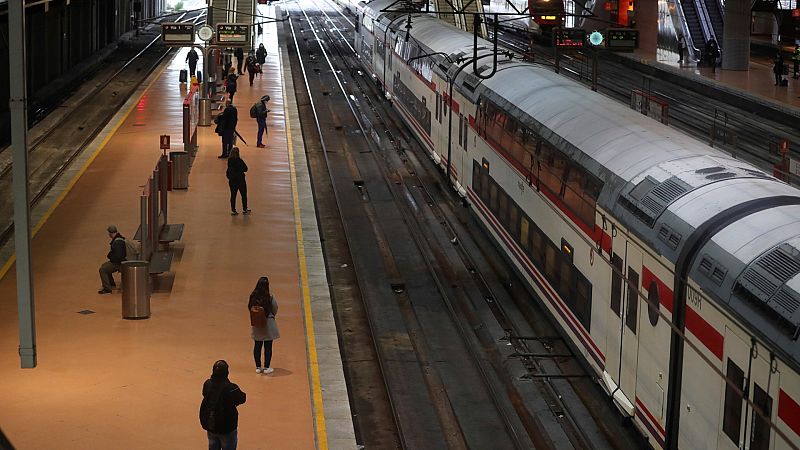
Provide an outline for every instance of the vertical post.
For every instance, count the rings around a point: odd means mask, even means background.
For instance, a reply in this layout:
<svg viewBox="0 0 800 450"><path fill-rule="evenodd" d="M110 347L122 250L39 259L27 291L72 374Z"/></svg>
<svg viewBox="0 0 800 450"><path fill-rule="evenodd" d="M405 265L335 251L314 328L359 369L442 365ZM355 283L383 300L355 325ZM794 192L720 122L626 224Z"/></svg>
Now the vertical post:
<svg viewBox="0 0 800 450"><path fill-rule="evenodd" d="M140 197L140 232L141 252L140 259L149 261L150 257L149 233L148 216L148 197L144 192ZM149 189L148 185L147 189Z"/></svg>
<svg viewBox="0 0 800 450"><path fill-rule="evenodd" d="M597 51L593 49L592 54L592 90L597 91L598 68L598 62Z"/></svg>
<svg viewBox="0 0 800 450"><path fill-rule="evenodd" d="M10 100L9 104L11 116L11 131L13 154L14 233L15 239L17 296L20 340L19 351L22 368L35 368L37 363L36 356L35 319L30 244L31 235L30 222L27 141L27 116L25 35L24 1L13 1L8 3Z"/></svg>

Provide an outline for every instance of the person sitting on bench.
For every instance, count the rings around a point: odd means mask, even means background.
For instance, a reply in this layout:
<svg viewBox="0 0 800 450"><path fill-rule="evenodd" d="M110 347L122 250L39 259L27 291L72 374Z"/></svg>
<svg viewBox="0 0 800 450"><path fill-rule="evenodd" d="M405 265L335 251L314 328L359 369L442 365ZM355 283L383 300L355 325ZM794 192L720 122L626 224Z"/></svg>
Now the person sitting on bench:
<svg viewBox="0 0 800 450"><path fill-rule="evenodd" d="M110 250L107 256L108 260L100 266L99 271L102 287L98 292L100 294L109 294L116 285L112 273L121 271L121 263L126 260L127 252L125 239L118 231L116 225L108 225L107 230L108 234L111 239L110 246Z"/></svg>

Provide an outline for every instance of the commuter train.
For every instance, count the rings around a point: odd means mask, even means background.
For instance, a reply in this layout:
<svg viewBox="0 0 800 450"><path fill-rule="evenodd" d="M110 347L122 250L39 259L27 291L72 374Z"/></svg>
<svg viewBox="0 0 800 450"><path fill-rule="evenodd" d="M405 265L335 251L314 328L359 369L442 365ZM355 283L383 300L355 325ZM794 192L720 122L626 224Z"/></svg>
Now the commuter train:
<svg viewBox="0 0 800 450"><path fill-rule="evenodd" d="M406 16L381 13L393 0L376 0L359 6L355 46L366 69L386 88L387 96L434 161L444 169L449 163L452 183L582 357L621 414L630 417L653 448L712 449L795 449L800 441L800 191L751 166L539 66L502 57L494 66L490 43L481 39L473 66L473 36L425 15L413 15L410 30L406 30Z"/></svg>

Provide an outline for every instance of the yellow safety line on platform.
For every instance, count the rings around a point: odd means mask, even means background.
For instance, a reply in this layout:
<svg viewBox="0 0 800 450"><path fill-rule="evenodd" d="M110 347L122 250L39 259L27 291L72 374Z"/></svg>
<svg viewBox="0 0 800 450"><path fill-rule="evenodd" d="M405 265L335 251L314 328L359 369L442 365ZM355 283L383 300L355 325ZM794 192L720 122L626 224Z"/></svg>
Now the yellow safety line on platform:
<svg viewBox="0 0 800 450"><path fill-rule="evenodd" d="M120 120L114 126L95 151L84 164L73 179L69 183L42 217L38 223L33 228L31 234L31 240L36 236L45 223L75 185L98 155L105 147L110 140L116 133L119 127L124 123L131 112L140 101L143 96L156 80L158 80L169 65L168 63L163 65L156 76L148 83L146 87L128 109ZM16 260L16 255L14 252L0 270L0 280L2 280Z"/></svg>
<svg viewBox="0 0 800 450"><path fill-rule="evenodd" d="M300 270L306 331L307 348L308 352L314 414L318 446L318 450L327 450L328 446L326 426L317 352L311 305L311 299L308 278L308 272L304 247L301 213L295 168L293 143L289 116L286 103L287 93L283 77L280 77L284 103L284 113L290 170L290 177L291 181L298 255ZM282 52L279 47L279 61L283 72Z"/></svg>

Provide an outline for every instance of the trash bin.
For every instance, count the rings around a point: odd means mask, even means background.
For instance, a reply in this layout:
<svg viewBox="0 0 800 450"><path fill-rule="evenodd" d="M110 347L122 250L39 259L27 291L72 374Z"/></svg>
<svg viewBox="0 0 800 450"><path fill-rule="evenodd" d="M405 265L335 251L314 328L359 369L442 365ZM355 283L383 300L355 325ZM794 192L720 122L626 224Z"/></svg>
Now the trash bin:
<svg viewBox="0 0 800 450"><path fill-rule="evenodd" d="M211 98L201 98L199 101L199 117L198 124L201 126L210 126L212 121L211 116Z"/></svg>
<svg viewBox="0 0 800 450"><path fill-rule="evenodd" d="M189 154L185 151L174 151L169 153L169 158L171 162L171 171L172 189L188 189L189 159Z"/></svg>
<svg viewBox="0 0 800 450"><path fill-rule="evenodd" d="M122 278L122 317L126 319L140 319L149 318L150 314L149 268L148 261L124 261L121 266Z"/></svg>

